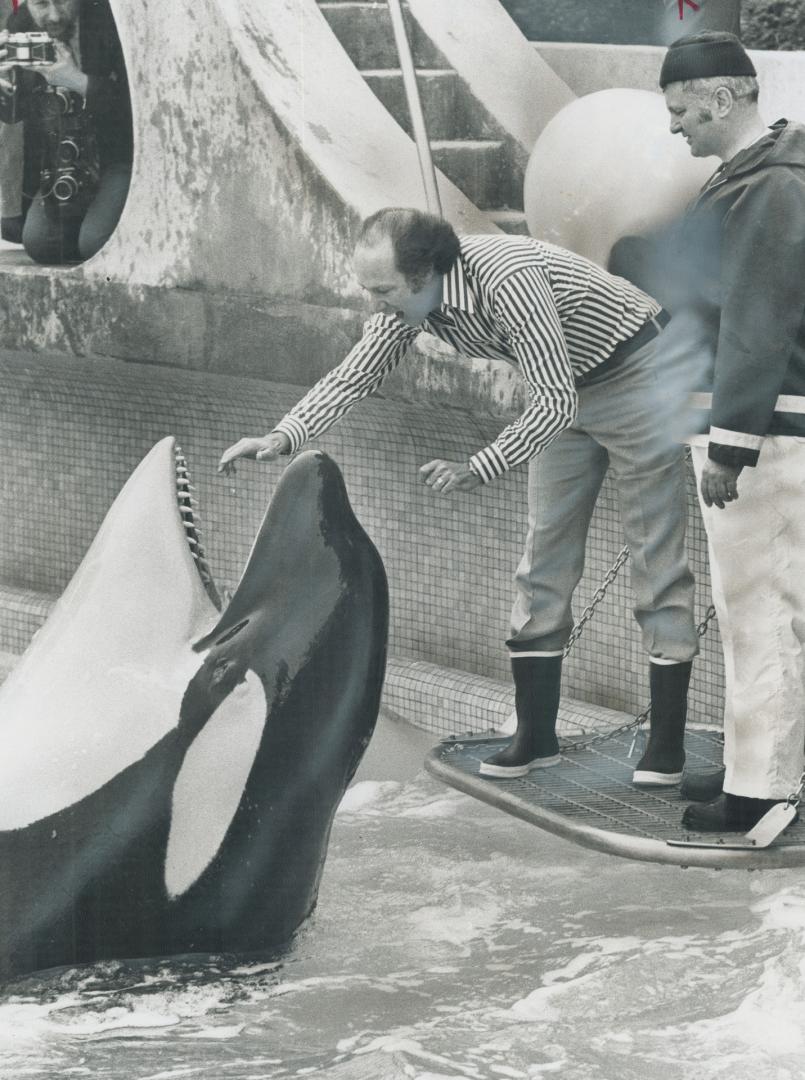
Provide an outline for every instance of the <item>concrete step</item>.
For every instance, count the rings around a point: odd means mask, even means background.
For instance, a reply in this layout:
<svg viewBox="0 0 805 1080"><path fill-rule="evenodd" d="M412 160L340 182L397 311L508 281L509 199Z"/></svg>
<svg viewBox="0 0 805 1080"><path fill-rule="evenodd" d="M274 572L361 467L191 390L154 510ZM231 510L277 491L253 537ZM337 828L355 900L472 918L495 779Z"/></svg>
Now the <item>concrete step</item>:
<svg viewBox="0 0 805 1080"><path fill-rule="evenodd" d="M506 233L517 235L529 235L528 226L524 212L517 210L500 209L500 210L493 209L489 211L489 215L494 222Z"/></svg>
<svg viewBox="0 0 805 1080"><path fill-rule="evenodd" d="M430 142L434 162L479 209L522 209L522 174L512 167L504 142L499 140L437 140Z"/></svg>
<svg viewBox="0 0 805 1080"><path fill-rule="evenodd" d="M367 2L355 0L320 0L319 6L336 36L359 69L381 69L399 67L399 62L388 8L385 3ZM445 66L441 55L404 8L404 14L414 62L417 67L435 68Z"/></svg>
<svg viewBox="0 0 805 1080"><path fill-rule="evenodd" d="M0 585L0 653L20 654L24 652L37 630L43 625L57 597L52 594L5 585Z"/></svg>
<svg viewBox="0 0 805 1080"><path fill-rule="evenodd" d="M417 82L428 134L431 140L479 139L493 137L495 133L488 128L457 73L449 69L417 69ZM408 104L401 72L398 68L384 69L361 69L362 74L370 87L392 115L409 135L413 135Z"/></svg>

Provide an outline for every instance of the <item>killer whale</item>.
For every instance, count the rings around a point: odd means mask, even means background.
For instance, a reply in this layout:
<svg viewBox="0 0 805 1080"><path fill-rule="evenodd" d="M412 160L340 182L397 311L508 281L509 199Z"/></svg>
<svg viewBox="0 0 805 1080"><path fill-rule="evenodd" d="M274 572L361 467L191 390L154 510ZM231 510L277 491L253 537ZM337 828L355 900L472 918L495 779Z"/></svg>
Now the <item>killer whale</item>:
<svg viewBox="0 0 805 1080"><path fill-rule="evenodd" d="M388 619L388 591L382 560L351 509L336 462L319 452L301 454L287 467L275 491L234 594L223 612L200 544L183 458L170 437L153 448L116 499L78 571L47 622L0 691L0 735L5 749L0 769L0 978L63 964L202 951L259 951L286 943L315 906L333 815L375 728L384 672ZM123 581L112 568L134 533Z"/></svg>

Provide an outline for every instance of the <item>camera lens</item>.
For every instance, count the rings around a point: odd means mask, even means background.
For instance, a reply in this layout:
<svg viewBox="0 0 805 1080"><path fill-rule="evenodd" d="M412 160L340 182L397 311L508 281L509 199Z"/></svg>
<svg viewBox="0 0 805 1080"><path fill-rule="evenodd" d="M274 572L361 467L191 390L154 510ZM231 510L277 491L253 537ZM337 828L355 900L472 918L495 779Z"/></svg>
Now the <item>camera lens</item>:
<svg viewBox="0 0 805 1080"><path fill-rule="evenodd" d="M79 147L74 140L69 138L61 141L59 145L58 153L59 163L65 165L73 164L78 160L80 153Z"/></svg>
<svg viewBox="0 0 805 1080"><path fill-rule="evenodd" d="M71 113L73 109L73 103L69 93L58 87L56 87L53 95L59 110L63 115L67 115Z"/></svg>
<svg viewBox="0 0 805 1080"><path fill-rule="evenodd" d="M75 178L72 174L66 174L59 177L55 182L52 189L52 193L55 199L61 202L66 202L78 193L79 186Z"/></svg>

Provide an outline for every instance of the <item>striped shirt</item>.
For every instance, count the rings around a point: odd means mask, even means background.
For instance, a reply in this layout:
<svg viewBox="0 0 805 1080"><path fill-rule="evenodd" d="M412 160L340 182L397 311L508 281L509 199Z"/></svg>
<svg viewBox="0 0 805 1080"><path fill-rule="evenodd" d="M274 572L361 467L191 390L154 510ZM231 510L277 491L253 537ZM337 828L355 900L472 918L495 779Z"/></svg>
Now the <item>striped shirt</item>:
<svg viewBox="0 0 805 1080"><path fill-rule="evenodd" d="M273 429L289 437L292 453L336 422L357 402L378 389L424 329L450 344L465 356L504 360L517 366L525 381L529 398L528 408L491 443L469 458L472 469L485 483L537 455L574 420L577 409L576 378L588 373L610 357L616 345L632 337L661 308L658 303L624 279L612 275L580 256L530 237L498 235L461 237L461 257L444 279L441 305L419 326L406 325L397 315L377 314L366 322L362 338L342 363L325 375Z"/></svg>

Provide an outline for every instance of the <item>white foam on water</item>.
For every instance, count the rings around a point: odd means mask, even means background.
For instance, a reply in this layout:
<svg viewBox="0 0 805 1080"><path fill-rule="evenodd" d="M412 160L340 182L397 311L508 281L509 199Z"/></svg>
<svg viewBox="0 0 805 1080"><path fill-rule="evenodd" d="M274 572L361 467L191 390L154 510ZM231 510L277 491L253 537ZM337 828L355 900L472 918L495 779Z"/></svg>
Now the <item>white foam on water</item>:
<svg viewBox="0 0 805 1080"><path fill-rule="evenodd" d="M387 1054L400 1054L405 1057L442 1067L446 1066L454 1070L461 1069L447 1074L446 1080L454 1080L458 1077L473 1080L484 1080L483 1075L471 1066L467 1065L458 1066L447 1057L426 1050L420 1041L411 1037L409 1031L404 1029L398 1032L376 1038L356 1051L357 1054L369 1054L381 1051ZM422 1073L416 1072L415 1077L432 1076L445 1076L445 1074Z"/></svg>
<svg viewBox="0 0 805 1080"><path fill-rule="evenodd" d="M146 975L142 980L124 987L117 984L110 970L108 983L102 990L90 989L104 970L100 965L93 975L78 977L76 989L68 993L56 994L50 1000L39 1002L20 997L11 997L0 1004L0 1055L25 1053L25 1047L47 1046L58 1040L118 1038L176 1027L231 1008L233 1001L263 1001L269 997L273 988L260 979L236 983L229 978L201 984L187 981L187 976L171 975L169 966L162 968L159 974ZM231 1030L206 1025L201 1028L209 1038L232 1038ZM271 970L273 965L257 965ZM190 1035L200 1035L196 1029ZM165 987L154 991L155 986Z"/></svg>
<svg viewBox="0 0 805 1080"><path fill-rule="evenodd" d="M437 819L454 817L459 811L462 801L461 795L451 795L444 798L438 798L402 811L400 816L407 818Z"/></svg>
<svg viewBox="0 0 805 1080"><path fill-rule="evenodd" d="M187 1039L202 1039L225 1040L236 1038L244 1031L245 1023L233 1024L235 1025L206 1026L192 1032L181 1032L180 1037Z"/></svg>
<svg viewBox="0 0 805 1080"><path fill-rule="evenodd" d="M339 805L337 814L354 814L371 807L397 793L402 785L394 781L377 781L367 780L356 783L346 791Z"/></svg>
<svg viewBox="0 0 805 1080"><path fill-rule="evenodd" d="M213 959L187 967L168 959L149 974L124 968L125 987L113 968L95 965L92 978L44 978L44 992L56 1000L0 999L0 1038L18 1023L27 1042L14 1041L14 1069L2 1079L20 1080L26 1067L50 1080L46 1062L91 1066L98 1080L144 1080L178 1062L200 1063L195 1076L225 1080L221 1052L238 1078L315 1075L340 1080L536 1080L560 1075L568 1080L723 1080L729 1067L732 1080L802 1080L805 999L805 891L783 873L748 875L638 866L574 848L460 795L448 797L432 777L402 783L373 780L355 784L338 816L316 913L281 962L244 959L231 969ZM174 1026L136 1027L114 1008L141 1016L179 1017ZM147 1048L149 1067L136 1057ZM266 1048L277 1064L263 1064Z"/></svg>
<svg viewBox="0 0 805 1080"><path fill-rule="evenodd" d="M408 921L412 933L417 939L449 944L455 946L462 946L486 936L501 920L501 904L480 891L460 890L453 889L446 903L419 907L409 914Z"/></svg>
<svg viewBox="0 0 805 1080"><path fill-rule="evenodd" d="M548 971L543 974L542 981L544 986L549 986L554 983L571 981L583 970L597 962L601 958L639 950L644 944L637 936L620 938L598 939L593 942L596 951L577 955L561 968L553 971Z"/></svg>
<svg viewBox="0 0 805 1080"><path fill-rule="evenodd" d="M48 1019L56 1007L79 1006L81 999L77 994L63 999L59 1005L51 1004L39 1004L12 998L6 1003L0 1005L0 1051L9 1051L18 1049L21 1044L37 1040L48 1028Z"/></svg>
<svg viewBox="0 0 805 1080"><path fill-rule="evenodd" d="M713 1017L704 1018L667 1032L684 1040L696 1040L722 1055L738 1053L747 1067L754 1061L766 1063L778 1061L780 1078L790 1075L783 1071L787 1058L793 1065L805 1051L805 893L802 886L793 886L777 892L753 905L752 911L760 916L760 924L755 936L771 954L763 960L753 985L747 985L737 1006Z"/></svg>
<svg viewBox="0 0 805 1080"><path fill-rule="evenodd" d="M354 783L345 793L338 808L338 815L363 814L401 818L441 819L455 817L466 804L468 797L454 791L445 791L442 787L435 791L428 777L423 775L406 784L391 780L364 780Z"/></svg>
<svg viewBox="0 0 805 1080"><path fill-rule="evenodd" d="M177 1025L181 1018L178 1014L161 1009L133 1008L121 1007L111 1008L103 1012L95 1012L91 1010L83 1010L80 1017L74 1016L64 1023L57 1014L53 1019L54 1023L62 1025L70 1036L83 1035L97 1035L122 1030L163 1028Z"/></svg>

